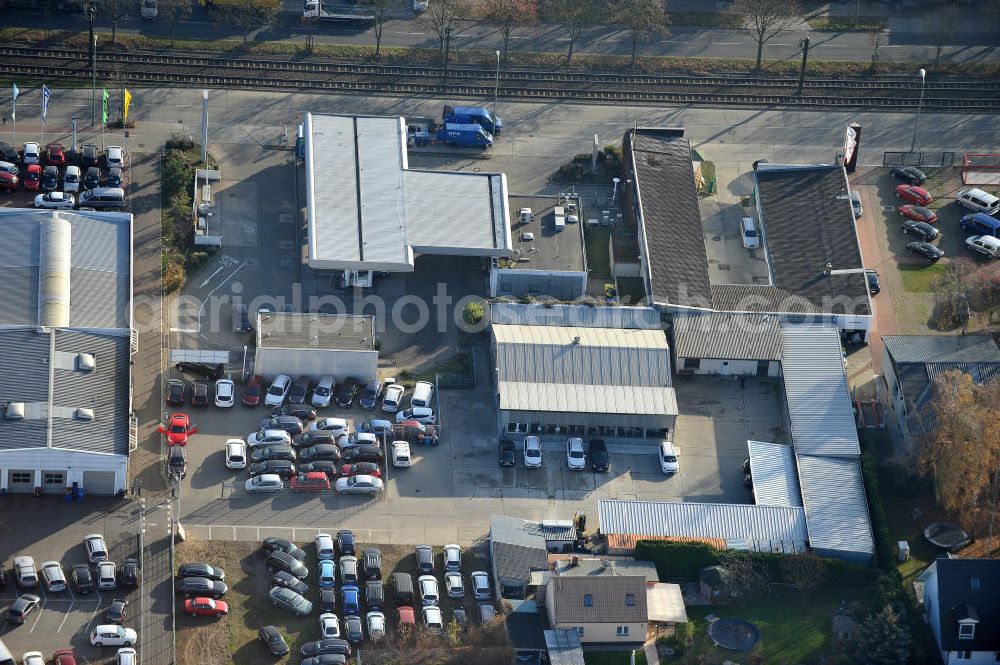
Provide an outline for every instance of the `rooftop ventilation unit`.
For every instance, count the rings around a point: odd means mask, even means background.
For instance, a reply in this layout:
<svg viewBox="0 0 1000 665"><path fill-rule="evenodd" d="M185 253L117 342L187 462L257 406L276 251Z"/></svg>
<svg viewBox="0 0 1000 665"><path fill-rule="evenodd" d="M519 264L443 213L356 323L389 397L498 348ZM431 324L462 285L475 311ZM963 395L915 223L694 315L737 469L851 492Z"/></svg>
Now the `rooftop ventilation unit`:
<svg viewBox="0 0 1000 665"><path fill-rule="evenodd" d="M93 372L96 368L96 359L94 355L89 353L79 353L77 356L77 369L82 372Z"/></svg>

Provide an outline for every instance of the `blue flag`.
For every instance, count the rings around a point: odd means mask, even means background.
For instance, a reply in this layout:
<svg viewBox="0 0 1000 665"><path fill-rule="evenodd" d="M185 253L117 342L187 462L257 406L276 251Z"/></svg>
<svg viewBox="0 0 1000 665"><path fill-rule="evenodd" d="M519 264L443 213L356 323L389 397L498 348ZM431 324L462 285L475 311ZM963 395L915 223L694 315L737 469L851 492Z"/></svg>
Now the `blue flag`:
<svg viewBox="0 0 1000 665"><path fill-rule="evenodd" d="M50 92L46 85L43 84L42 93L42 118L43 122L46 122L49 104Z"/></svg>
<svg viewBox="0 0 1000 665"><path fill-rule="evenodd" d="M12 87L12 120L16 120L16 100L19 95L19 90L15 83Z"/></svg>

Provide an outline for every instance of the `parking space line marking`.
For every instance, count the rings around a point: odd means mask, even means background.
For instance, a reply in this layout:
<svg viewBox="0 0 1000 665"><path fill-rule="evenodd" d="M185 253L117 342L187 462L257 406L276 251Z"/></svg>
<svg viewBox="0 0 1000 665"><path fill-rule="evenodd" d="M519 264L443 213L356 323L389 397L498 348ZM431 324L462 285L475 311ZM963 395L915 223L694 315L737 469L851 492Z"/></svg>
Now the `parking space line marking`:
<svg viewBox="0 0 1000 665"><path fill-rule="evenodd" d="M67 609L65 613L62 621L56 631L57 633L61 632L61 631L73 608L74 601L70 601L70 605Z"/></svg>
<svg viewBox="0 0 1000 665"><path fill-rule="evenodd" d="M35 614L35 620L30 629L29 630L29 634L33 633L34 629L36 628L41 616L42 612L41 610L44 609L45 603L43 599L41 607Z"/></svg>

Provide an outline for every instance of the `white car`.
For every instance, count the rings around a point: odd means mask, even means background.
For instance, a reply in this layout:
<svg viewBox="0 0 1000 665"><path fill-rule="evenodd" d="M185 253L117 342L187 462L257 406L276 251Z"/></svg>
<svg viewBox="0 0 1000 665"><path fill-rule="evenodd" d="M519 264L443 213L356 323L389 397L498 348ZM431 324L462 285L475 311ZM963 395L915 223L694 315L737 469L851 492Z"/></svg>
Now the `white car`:
<svg viewBox="0 0 1000 665"><path fill-rule="evenodd" d="M427 407L413 407L413 408L397 412L395 416L396 423L400 423L406 421L411 420L419 422L423 424L430 424L432 425L436 423L436 417L432 409Z"/></svg>
<svg viewBox="0 0 1000 665"><path fill-rule="evenodd" d="M390 413L394 413L398 411L405 391L405 387L399 384L393 383L386 388L383 399L381 408L383 412Z"/></svg>
<svg viewBox="0 0 1000 665"><path fill-rule="evenodd" d="M34 200L34 207L45 209L72 209L75 205L75 199L72 195L57 191L53 191L37 195Z"/></svg>
<svg viewBox="0 0 1000 665"><path fill-rule="evenodd" d="M745 217L741 219L740 231L743 247L747 249L755 249L759 247L759 235L752 217Z"/></svg>
<svg viewBox="0 0 1000 665"><path fill-rule="evenodd" d="M322 430L331 432L337 436L348 433L349 426L347 421L342 418L327 417L317 420L310 424L309 431L313 432Z"/></svg>
<svg viewBox="0 0 1000 665"><path fill-rule="evenodd" d="M280 407L284 402L287 397L292 384L291 378L287 375L279 374L273 381L267 392L264 402L265 406Z"/></svg>
<svg viewBox="0 0 1000 665"><path fill-rule="evenodd" d="M245 490L248 492L276 492L283 490L283 483L279 475L273 474L263 474L249 479L245 483Z"/></svg>
<svg viewBox="0 0 1000 665"><path fill-rule="evenodd" d="M22 160L23 164L27 165L36 164L40 164L40 153L39 144L36 142L26 142L24 145Z"/></svg>
<svg viewBox="0 0 1000 665"><path fill-rule="evenodd" d="M436 606L425 606L422 612L424 627L427 632L434 634L441 634L443 631L443 623L442 614L440 608Z"/></svg>
<svg viewBox="0 0 1000 665"><path fill-rule="evenodd" d="M540 468L542 465L542 451L539 437L535 436L526 436L523 442L523 453L524 463L526 468Z"/></svg>
<svg viewBox="0 0 1000 665"><path fill-rule="evenodd" d="M56 561L45 561L41 563L41 574L47 591L51 593L65 591L67 587L66 579L60 564Z"/></svg>
<svg viewBox="0 0 1000 665"><path fill-rule="evenodd" d="M284 430L274 429L263 429L246 436L246 446L253 447L272 444L284 444L291 445L292 439L290 434Z"/></svg>
<svg viewBox="0 0 1000 665"><path fill-rule="evenodd" d="M658 455L661 471L668 476L674 476L679 470L679 466L677 456L671 442L667 441L663 441L659 443L658 451Z"/></svg>
<svg viewBox="0 0 1000 665"><path fill-rule="evenodd" d="M421 600L423 606L438 605L440 598L438 584L436 577L432 575L422 575L418 577L418 594Z"/></svg>
<svg viewBox="0 0 1000 665"><path fill-rule="evenodd" d="M45 665L45 659L42 653L38 651L32 651L30 652L25 652L22 657L22 665Z"/></svg>
<svg viewBox="0 0 1000 665"><path fill-rule="evenodd" d="M140 12L141 16L144 20L152 20L156 18L158 14L157 0L142 0Z"/></svg>
<svg viewBox="0 0 1000 665"><path fill-rule="evenodd" d="M490 578L488 573L484 571L475 571L470 576L473 595L476 600L490 600L493 596L490 584Z"/></svg>
<svg viewBox="0 0 1000 665"><path fill-rule="evenodd" d="M567 440L567 462L569 470L583 470L586 465L586 456L582 439L573 437Z"/></svg>
<svg viewBox="0 0 1000 665"><path fill-rule="evenodd" d="M319 620L321 639L339 639L341 635L339 618L336 614L327 612L320 615Z"/></svg>
<svg viewBox="0 0 1000 665"><path fill-rule="evenodd" d="M989 235L983 235L981 236L970 236L966 238L965 243L969 248L992 258L1000 258L1000 239Z"/></svg>
<svg viewBox="0 0 1000 665"><path fill-rule="evenodd" d="M374 494L383 491L383 483L381 479L368 475L355 475L357 476L343 477L336 479L335 489L338 493L351 494Z"/></svg>
<svg viewBox="0 0 1000 665"><path fill-rule="evenodd" d="M402 467L400 468L410 467L412 463L409 443L404 441L394 441L391 448L392 454L392 463L394 467Z"/></svg>
<svg viewBox="0 0 1000 665"><path fill-rule="evenodd" d="M447 572L444 578L446 593L449 598L460 599L464 597L464 586L461 574L460 572Z"/></svg>
<svg viewBox="0 0 1000 665"><path fill-rule="evenodd" d="M361 445L369 445L380 446L378 436L373 433L366 432L362 432L351 435L339 435L336 442L339 448L343 449L352 448Z"/></svg>
<svg viewBox="0 0 1000 665"><path fill-rule="evenodd" d="M80 167L73 165L68 165L64 175L64 190L67 192L79 192L81 181L81 176Z"/></svg>
<svg viewBox="0 0 1000 665"><path fill-rule="evenodd" d="M96 565L97 570L96 581L98 590L113 590L117 588L116 575L116 564L111 561L103 561Z"/></svg>
<svg viewBox="0 0 1000 665"><path fill-rule="evenodd" d="M324 375L320 380L313 392L311 400L312 407L323 408L329 406L335 384L335 380L333 376L329 375Z"/></svg>
<svg viewBox="0 0 1000 665"><path fill-rule="evenodd" d="M93 646L130 646L136 643L137 639L137 634L134 629L112 624L106 625L99 625L92 630L90 637L90 641Z"/></svg>
<svg viewBox="0 0 1000 665"><path fill-rule="evenodd" d="M103 535L94 533L85 536L84 541L85 548L87 552L89 562L93 564L99 563L108 559L108 549Z"/></svg>
<svg viewBox="0 0 1000 665"><path fill-rule="evenodd" d="M366 620L369 638L376 641L384 637L386 633L386 622L384 614L379 611L370 611L366 616Z"/></svg>
<svg viewBox="0 0 1000 665"><path fill-rule="evenodd" d="M137 653L135 649L130 647L122 647L117 650L115 665L135 665L137 662Z"/></svg>
<svg viewBox="0 0 1000 665"><path fill-rule="evenodd" d="M246 467L247 463L247 447L244 441L237 439L229 439L226 443L225 451L226 459L226 467L232 469L242 469Z"/></svg>
<svg viewBox="0 0 1000 665"><path fill-rule="evenodd" d="M106 165L109 169L114 167L121 168L125 168L124 159L124 151L122 147L118 146L109 146L107 150L106 159Z"/></svg>
<svg viewBox="0 0 1000 665"><path fill-rule="evenodd" d="M214 402L216 407L225 408L229 408L233 406L235 393L233 380L227 379L220 379L216 381Z"/></svg>
<svg viewBox="0 0 1000 665"><path fill-rule="evenodd" d="M456 544L447 544L444 549L444 567L446 571L453 572L457 572L461 570L461 547Z"/></svg>
<svg viewBox="0 0 1000 665"><path fill-rule="evenodd" d="M315 544L317 551L318 558L320 561L327 560L333 560L335 555L334 540L332 536L328 533L320 532L315 536Z"/></svg>

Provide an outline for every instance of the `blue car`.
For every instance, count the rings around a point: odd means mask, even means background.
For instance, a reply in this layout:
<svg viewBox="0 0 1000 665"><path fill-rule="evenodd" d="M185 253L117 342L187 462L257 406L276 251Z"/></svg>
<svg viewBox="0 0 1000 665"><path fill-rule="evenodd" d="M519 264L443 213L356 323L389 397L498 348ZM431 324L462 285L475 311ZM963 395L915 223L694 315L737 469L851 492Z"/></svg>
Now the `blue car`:
<svg viewBox="0 0 1000 665"><path fill-rule="evenodd" d="M321 588L333 588L335 585L336 574L335 573L335 565L333 561L329 560L320 561L318 576L318 586Z"/></svg>
<svg viewBox="0 0 1000 665"><path fill-rule="evenodd" d="M360 616L360 595L359 588L354 585L347 585L342 588L342 609L344 616Z"/></svg>

